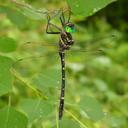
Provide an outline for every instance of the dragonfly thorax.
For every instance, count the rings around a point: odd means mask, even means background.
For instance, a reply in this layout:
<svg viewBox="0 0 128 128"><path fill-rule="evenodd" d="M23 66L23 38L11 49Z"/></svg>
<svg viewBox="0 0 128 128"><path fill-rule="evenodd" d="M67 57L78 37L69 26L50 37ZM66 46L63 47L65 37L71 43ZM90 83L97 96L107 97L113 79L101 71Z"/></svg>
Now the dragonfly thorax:
<svg viewBox="0 0 128 128"><path fill-rule="evenodd" d="M59 45L60 43L60 50L62 51L67 50L71 49L70 48L74 43L74 41L71 34L64 31L62 32L61 32L60 36L60 40Z"/></svg>

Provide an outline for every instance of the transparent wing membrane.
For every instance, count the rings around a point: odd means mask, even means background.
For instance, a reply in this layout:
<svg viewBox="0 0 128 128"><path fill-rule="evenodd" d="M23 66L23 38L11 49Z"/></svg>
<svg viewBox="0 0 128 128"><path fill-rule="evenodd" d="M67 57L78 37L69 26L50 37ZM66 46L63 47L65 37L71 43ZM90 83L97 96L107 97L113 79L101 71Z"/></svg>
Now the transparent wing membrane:
<svg viewBox="0 0 128 128"><path fill-rule="evenodd" d="M58 92L61 79L60 68L59 64L60 65L58 56L55 53L53 56L53 53L51 59L49 59L49 61L46 59L50 58L49 55L43 56L45 55L34 55L21 58L14 62L12 66L12 72L17 79L27 87L32 89L34 88L40 92L41 91L44 97L46 97L49 99L56 101L55 98L57 99L58 98L57 96L59 95L55 95L56 93L57 92ZM53 96L52 94L53 92Z"/></svg>
<svg viewBox="0 0 128 128"><path fill-rule="evenodd" d="M24 77L30 79L32 78L41 72L46 69L55 69L57 73L59 71L61 73L61 69L60 60L58 52L58 43L54 43L50 44L42 42L31 42L27 41L29 42L23 44L18 47L17 52L17 59L13 65L13 69L20 73L22 77ZM92 43L87 43L79 45L75 45L69 50L65 51L66 57L65 61L67 62L65 63L75 63L79 62L83 64L83 65L87 63L85 62L98 56L102 56L111 48L107 46L112 42L106 42L107 38L108 38L112 37L110 36L106 38L102 38L96 39L98 41L96 42L89 41ZM60 80L60 78L61 75L55 78L59 78L58 80L54 79L56 82L57 84L57 81L61 81ZM46 76L45 71L44 71L43 75ZM49 77L49 81L50 79L52 80L52 77ZM52 73L50 71L48 76ZM54 82L50 82L52 83Z"/></svg>
<svg viewBox="0 0 128 128"><path fill-rule="evenodd" d="M54 106L51 110L52 112L55 111L59 104L58 100L59 100L60 95L61 81L61 66L60 59L58 53L58 43L54 42L36 42L26 41L28 42L24 43L18 47L17 52L17 59L13 65L12 67L12 71L16 78L23 83L26 87L30 88L37 93L39 93L43 98L48 99L48 101L52 104L47 106ZM103 56L110 48L111 42L109 42L109 39L113 36L107 36L103 38L98 38L90 41L80 42L75 42L73 48L72 46L70 50L65 51L66 56L65 61L67 70L68 68L72 69L81 66L78 64L82 64L82 66L85 66L87 61L91 61L89 60L95 58L98 56ZM70 101L72 101L71 96L69 103L66 99L65 108L75 108L76 106L72 104L70 106ZM68 73L66 69L66 81L67 83L68 79L73 79L73 77L68 77ZM69 91L67 86L70 86L70 84L66 84L66 93L70 93L74 90ZM74 63L75 64L77 65L72 68L70 68L71 65L72 67ZM73 84L76 86L76 83ZM58 117L58 112L57 115Z"/></svg>
<svg viewBox="0 0 128 128"><path fill-rule="evenodd" d="M22 13L26 16L35 20L39 20L46 19L47 16L50 16L51 19L54 19L56 17L60 17L60 16L62 13L62 9L57 9L51 10L53 9L50 10L43 8L44 9L40 8L42 9L37 9L26 3L22 1L23 2L19 2L15 0L11 0L11 1L17 8L18 9L22 12L20 13ZM68 9L63 9L64 12L67 12Z"/></svg>
<svg viewBox="0 0 128 128"><path fill-rule="evenodd" d="M67 55L70 54L74 55L79 54L84 54L88 56L89 55L103 55L106 51L111 49L112 45L112 39L110 39L116 36L110 35L109 36L101 37L91 40L83 42L75 42L73 46L68 50L65 51ZM21 53L19 54L25 55L25 53L27 57L32 56L33 56L32 58L36 57L37 58L46 57L47 55L51 55L51 54L53 55L58 54L59 47L57 42L33 42L29 41L25 43L24 43L18 47L17 51Z"/></svg>

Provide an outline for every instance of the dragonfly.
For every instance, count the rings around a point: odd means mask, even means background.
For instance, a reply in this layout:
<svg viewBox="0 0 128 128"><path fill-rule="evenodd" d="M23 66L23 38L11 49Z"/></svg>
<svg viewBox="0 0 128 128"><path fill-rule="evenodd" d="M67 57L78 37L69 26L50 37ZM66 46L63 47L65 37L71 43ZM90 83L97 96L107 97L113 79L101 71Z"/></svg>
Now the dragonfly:
<svg viewBox="0 0 128 128"><path fill-rule="evenodd" d="M64 12L62 10L62 13L60 17L60 21L62 26L60 29L59 27L55 25L50 22L50 17L48 17L48 23L46 29L46 33L49 34L59 34L59 41L58 46L59 44L59 48L58 52L61 60L61 68L62 76L61 74L62 79L61 88L60 100L59 109L59 119L60 121L63 115L64 104L65 88L65 51L70 49L70 48L74 43L73 37L72 37L71 33L75 32L75 27L73 23L71 22L70 21L70 12L69 15L68 20L66 21L64 16ZM58 29L58 31L54 32L56 31L52 32L54 31L49 31L49 26L51 25L57 28L55 29Z"/></svg>
<svg viewBox="0 0 128 128"><path fill-rule="evenodd" d="M60 10L56 13L54 13L54 16L49 15L49 13L45 13L47 14L47 18L46 33L48 34L57 35L59 36L59 40L58 43L51 45L57 47L58 47L58 51L57 51L60 58L61 64L61 85L59 105L58 110L59 108L58 116L59 120L61 120L63 116L64 106L65 90L65 81L66 77L65 70L65 53L67 53L66 51L70 50L72 46L73 48L73 46L75 42L73 38L72 34L75 33L75 27L74 23L73 23L69 20L71 20L71 10L69 9L65 10ZM61 25L62 26L57 26L56 24L52 23L52 19L53 19L55 15L59 15L59 21ZM74 51L73 49L70 51L77 52L89 52L85 50L79 50L75 49ZM102 52L102 50L100 49L96 50L98 51L93 51L94 54ZM65 13L68 14L68 17L65 17ZM51 27L54 28L55 31L52 30ZM21 61L24 59L20 59L17 61ZM31 42L27 42L28 45ZM50 46L49 44L47 45L46 43L46 46Z"/></svg>
<svg viewBox="0 0 128 128"><path fill-rule="evenodd" d="M56 25L51 23L51 20L49 16L47 17L48 19L46 30L46 33L49 34L58 34L59 36L59 40L58 45L59 47L58 52L60 57L61 63L61 82L62 80L61 85L60 101L59 106L59 120L61 120L63 115L64 105L65 89L65 51L70 50L70 49L74 44L75 41L74 40L72 36L72 33L76 32L75 31L75 25L70 21L71 15L71 10L66 10L66 11L62 11L62 12L59 18L61 23L61 28ZM59 31L49 31L49 27L50 25L56 28ZM67 11L69 12L68 18L67 21L64 15L64 13Z"/></svg>

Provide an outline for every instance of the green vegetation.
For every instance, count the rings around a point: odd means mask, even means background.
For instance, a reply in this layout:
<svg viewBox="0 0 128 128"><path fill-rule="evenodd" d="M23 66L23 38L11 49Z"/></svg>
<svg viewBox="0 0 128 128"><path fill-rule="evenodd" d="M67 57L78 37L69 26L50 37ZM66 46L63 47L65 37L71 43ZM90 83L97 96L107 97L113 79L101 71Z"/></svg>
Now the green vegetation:
<svg viewBox="0 0 128 128"><path fill-rule="evenodd" d="M96 0L90 2L87 0L69 0L65 1L55 0L40 0L36 1L32 0L25 0L25 2L21 2L20 0L0 0L0 128L66 128L70 127L75 128L128 128L128 48L128 24L127 7L128 3L127 0L121 0L117 1L113 0ZM60 25L59 16L60 16L59 9L65 9L69 6L72 11L71 22L75 23L75 33L72 34L75 41L74 45L70 50L66 52L66 83L65 106L64 115L61 121L58 121L58 110L61 81L61 72L60 59L58 53L58 48L56 45L59 39L58 35L50 35L46 34L47 17L46 13L47 11L52 18L52 20L56 25Z"/></svg>

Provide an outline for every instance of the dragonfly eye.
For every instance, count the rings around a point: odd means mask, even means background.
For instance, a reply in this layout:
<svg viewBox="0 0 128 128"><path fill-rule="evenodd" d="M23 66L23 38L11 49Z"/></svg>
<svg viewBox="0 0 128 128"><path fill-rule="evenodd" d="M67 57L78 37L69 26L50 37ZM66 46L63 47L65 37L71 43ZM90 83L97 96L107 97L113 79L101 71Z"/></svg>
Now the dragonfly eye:
<svg viewBox="0 0 128 128"><path fill-rule="evenodd" d="M72 26L66 25L65 28L64 28L67 33L74 33L75 31L75 30L74 26Z"/></svg>

